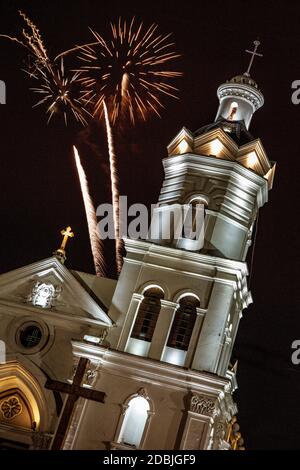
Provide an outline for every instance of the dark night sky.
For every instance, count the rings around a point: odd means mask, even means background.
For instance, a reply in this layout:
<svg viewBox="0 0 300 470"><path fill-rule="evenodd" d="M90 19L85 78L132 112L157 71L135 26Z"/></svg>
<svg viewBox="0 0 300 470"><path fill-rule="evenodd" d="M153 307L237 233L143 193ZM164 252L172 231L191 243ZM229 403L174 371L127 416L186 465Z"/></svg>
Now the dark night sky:
<svg viewBox="0 0 300 470"><path fill-rule="evenodd" d="M260 137L270 159L278 162L276 178L269 202L261 211L253 268L252 291L254 303L244 314L235 348L235 355L239 360L238 382L240 388L236 395L239 408L239 420L247 449L262 449L299 448L300 412L298 401L300 394L300 368L291 364L291 342L300 337L298 270L299 266L298 236L300 147L299 138L300 108L291 103L291 82L300 78L299 47L300 2L205 1L176 3L163 0L157 2L91 1L1 1L0 5L0 32L14 35L21 24L16 11L21 8L38 24L51 54L55 54L75 44L85 43L90 39L88 25L106 35L109 21L121 15L130 18L134 15L147 23L158 22L163 32L173 31L177 48L184 56L177 65L184 71L184 77L179 81L180 101L170 101L163 117L122 132L118 144L122 194L128 194L130 202L156 203L163 176L161 160L166 156L166 146L183 125L193 130L213 121L218 105L216 90L220 83L246 70L248 58L244 52L258 36L262 43L263 59L256 60L252 75L258 82L265 98L265 105L254 117L250 130L255 137ZM59 118L47 126L42 108L31 109L36 99L28 89L33 84L20 70L26 55L21 48L3 39L0 43L0 78L7 84L7 104L0 107L1 254L0 271L4 272L50 256L60 242L59 230L70 223L77 235L71 243L68 254L68 267L93 273L93 267L83 206L72 158L71 145L76 142L81 150L87 167L96 205L109 200L106 153L101 143L105 137L100 126L95 125L83 132L79 126L71 125L66 129Z"/></svg>

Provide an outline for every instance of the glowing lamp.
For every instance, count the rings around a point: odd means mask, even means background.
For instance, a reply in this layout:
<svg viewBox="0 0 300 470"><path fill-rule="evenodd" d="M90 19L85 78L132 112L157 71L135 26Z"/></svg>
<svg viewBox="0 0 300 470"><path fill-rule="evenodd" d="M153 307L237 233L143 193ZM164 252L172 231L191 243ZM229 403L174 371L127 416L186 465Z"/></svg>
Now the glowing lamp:
<svg viewBox="0 0 300 470"><path fill-rule="evenodd" d="M219 156L223 147L223 145L220 141L219 139L214 139L214 140L210 142L210 151L211 155Z"/></svg>
<svg viewBox="0 0 300 470"><path fill-rule="evenodd" d="M255 152L252 152L248 155L247 160L247 166L251 167L252 168L258 161L258 160L257 156Z"/></svg>
<svg viewBox="0 0 300 470"><path fill-rule="evenodd" d="M189 148L189 146L186 140L184 139L180 142L179 146L179 150L180 154L183 154L187 152Z"/></svg>

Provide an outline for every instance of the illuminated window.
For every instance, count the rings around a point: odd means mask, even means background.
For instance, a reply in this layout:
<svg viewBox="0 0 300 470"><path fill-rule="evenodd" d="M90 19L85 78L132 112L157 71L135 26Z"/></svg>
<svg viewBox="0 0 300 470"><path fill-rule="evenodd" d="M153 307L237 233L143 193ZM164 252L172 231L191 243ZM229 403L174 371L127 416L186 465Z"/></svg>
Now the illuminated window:
<svg viewBox="0 0 300 470"><path fill-rule="evenodd" d="M234 102L232 102L230 106L229 114L228 115L227 119L230 120L235 120L236 118L236 116L238 108L238 103Z"/></svg>
<svg viewBox="0 0 300 470"><path fill-rule="evenodd" d="M151 342L154 331L158 317L161 307L161 300L164 296L163 290L158 287L153 287L146 290L144 294L144 298L141 303L139 309L132 333L130 337L146 341Z"/></svg>
<svg viewBox="0 0 300 470"><path fill-rule="evenodd" d="M179 302L179 306L176 312L169 337L168 339L167 346L170 347L186 351L188 348L197 315L197 309L200 305L199 301L195 296L188 295L181 298Z"/></svg>
<svg viewBox="0 0 300 470"><path fill-rule="evenodd" d="M149 403L147 399L141 396L136 396L130 400L127 406L124 419L122 424L118 442L138 448L140 445L144 432L145 427L149 416L150 407Z"/></svg>

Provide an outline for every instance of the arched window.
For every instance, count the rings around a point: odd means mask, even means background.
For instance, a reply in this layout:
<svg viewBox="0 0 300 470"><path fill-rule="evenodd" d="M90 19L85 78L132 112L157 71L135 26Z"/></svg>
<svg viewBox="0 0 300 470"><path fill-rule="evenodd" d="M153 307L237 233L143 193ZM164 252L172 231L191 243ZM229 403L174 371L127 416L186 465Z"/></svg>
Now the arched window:
<svg viewBox="0 0 300 470"><path fill-rule="evenodd" d="M161 300L164 296L164 293L162 289L158 287L152 287L147 289L144 293L144 297L140 305L137 316L131 335L132 338L134 338L149 342L151 342L154 331L158 317L161 307Z"/></svg>
<svg viewBox="0 0 300 470"><path fill-rule="evenodd" d="M150 407L149 403L147 399L141 396L136 396L129 401L119 435L118 442L127 445L132 446L139 447L144 433L145 428L149 415Z"/></svg>
<svg viewBox="0 0 300 470"><path fill-rule="evenodd" d="M187 351L193 330L195 322L197 315L197 309L200 305L199 300L195 297L190 295L186 295L180 299L178 308L175 315L170 334L168 339L167 346L173 348L182 350Z"/></svg>

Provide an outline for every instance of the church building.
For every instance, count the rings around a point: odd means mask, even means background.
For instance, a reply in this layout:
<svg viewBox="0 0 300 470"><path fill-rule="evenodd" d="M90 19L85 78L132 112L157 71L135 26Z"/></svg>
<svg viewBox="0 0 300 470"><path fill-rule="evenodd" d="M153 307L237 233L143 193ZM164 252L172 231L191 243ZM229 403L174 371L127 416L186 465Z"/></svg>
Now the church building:
<svg viewBox="0 0 300 470"><path fill-rule="evenodd" d="M268 191L272 188L275 165L268 157L260 139L252 136L249 129L254 113L264 105L264 98L257 84L250 76L250 70L257 47L256 43L247 72L222 83L217 90L219 105L215 120L193 132L184 127L169 144L163 163L165 175L152 225L158 224L160 214L188 205L194 208L200 205L204 208L204 236L201 242L171 233L168 239L161 237L158 225L155 237L143 240L124 239L126 254L118 281L72 270L65 264L67 240L73 235L70 226L62 232L64 238L61 246L52 257L0 275L0 336L2 353L0 357L0 449L70 449L103 450L115 449L188 450L241 449L245 446L236 417L238 411L232 395L237 387L236 365L231 362L232 351L243 311L253 301L247 284L248 270L246 259L252 241L259 210L268 200Z"/></svg>

